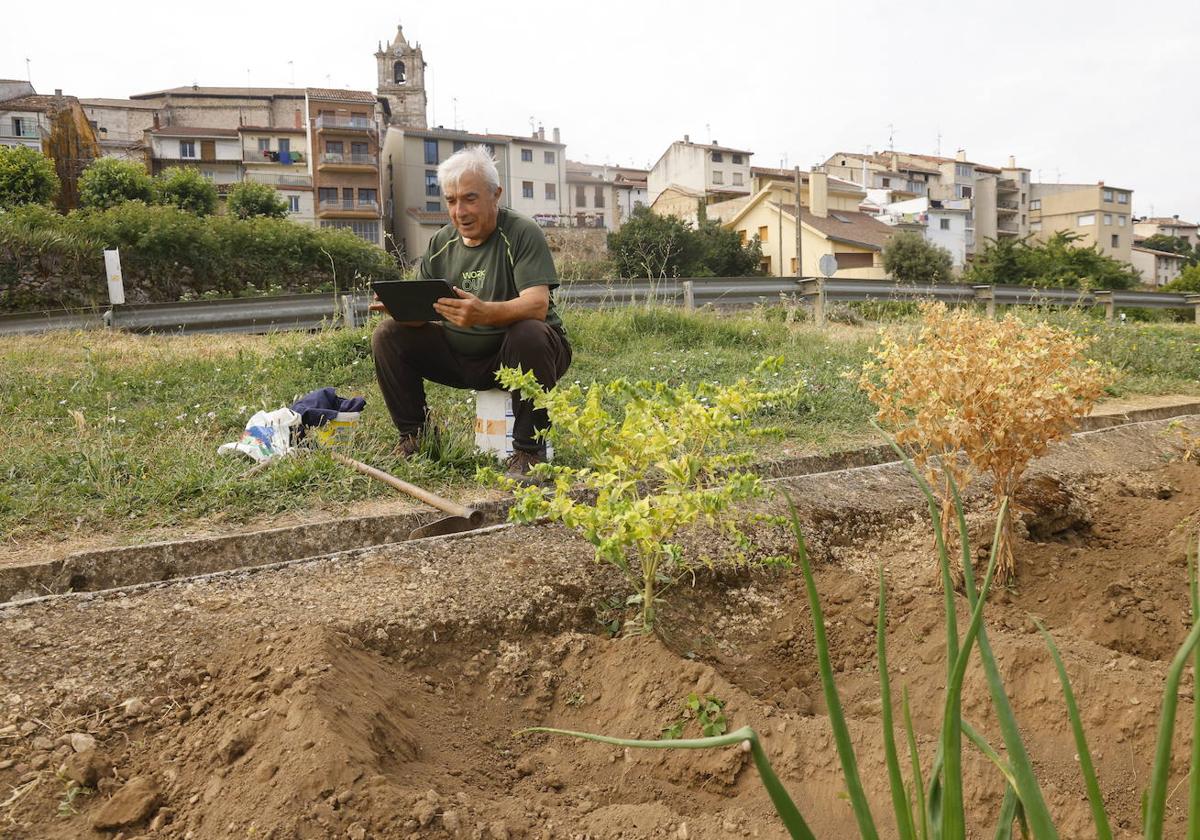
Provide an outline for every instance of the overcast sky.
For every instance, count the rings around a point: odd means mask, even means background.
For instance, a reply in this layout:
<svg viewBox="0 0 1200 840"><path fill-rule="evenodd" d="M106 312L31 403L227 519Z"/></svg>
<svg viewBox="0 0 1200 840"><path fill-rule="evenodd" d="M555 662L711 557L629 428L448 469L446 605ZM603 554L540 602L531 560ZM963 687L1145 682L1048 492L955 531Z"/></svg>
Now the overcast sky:
<svg viewBox="0 0 1200 840"><path fill-rule="evenodd" d="M422 44L427 65L431 124L517 134L529 132L531 118L549 130L558 125L572 159L646 166L682 135L752 150L755 165L809 167L835 152L888 149L951 155L961 147L973 161L1002 166L1011 154L1041 181L1097 182L1134 189L1134 213L1200 218L1200 4L1184 2L1163 8L1103 0L857 2L745 4L723 2L489 3L465 0L453 3L239 2L60 2L8 3L0 33L0 77L26 78L26 57L35 88L87 97L118 97L185 84L376 88L375 49L402 23L407 37Z"/></svg>

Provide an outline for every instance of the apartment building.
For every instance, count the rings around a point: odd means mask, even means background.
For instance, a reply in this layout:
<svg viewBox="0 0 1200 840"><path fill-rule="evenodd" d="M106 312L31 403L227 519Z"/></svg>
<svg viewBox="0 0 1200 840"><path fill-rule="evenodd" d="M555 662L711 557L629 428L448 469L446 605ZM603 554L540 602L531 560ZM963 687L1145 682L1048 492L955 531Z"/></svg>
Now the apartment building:
<svg viewBox="0 0 1200 840"><path fill-rule="evenodd" d="M617 190L614 176L605 173L603 167L598 173L586 164L568 161L566 172L566 209L570 213L572 227L580 227L616 230L620 224Z"/></svg>
<svg viewBox="0 0 1200 840"><path fill-rule="evenodd" d="M886 190L891 194L884 203L928 196L930 180L937 182L941 171L927 165L920 165L908 160L902 161L896 153L861 153L837 152L828 158L824 165L830 177L857 184L867 190Z"/></svg>
<svg viewBox="0 0 1200 840"><path fill-rule="evenodd" d="M1094 184L1035 183L1031 185L1031 195L1029 209L1030 230L1036 239L1043 241L1060 232L1071 232L1081 237L1077 244L1085 246L1096 245L1106 255L1127 263L1131 262L1134 233L1131 214L1132 190L1114 187L1099 182Z"/></svg>
<svg viewBox="0 0 1200 840"><path fill-rule="evenodd" d="M696 222L699 202L709 205L752 196L750 159L753 152L720 145L715 142L707 144L694 144L686 134L682 141L675 141L667 148L649 172L647 180L648 200L653 211L665 215L674 215L684 220Z"/></svg>
<svg viewBox="0 0 1200 840"><path fill-rule="evenodd" d="M649 207L648 188L648 170L626 167L604 167L612 172L617 195L618 215L618 226L630 217L637 207Z"/></svg>
<svg viewBox="0 0 1200 840"><path fill-rule="evenodd" d="M316 222L316 209L313 188L313 179L309 167L310 159L307 130L303 128L255 126L243 126L238 129L243 166L242 180L266 184L273 187L288 204L288 219L314 226Z"/></svg>
<svg viewBox="0 0 1200 840"><path fill-rule="evenodd" d="M203 176L214 183L221 198L227 196L230 187L242 180L242 148L238 130L234 128L219 128L192 126L171 126L149 129L145 134L146 166L152 175L159 175L168 168L183 166L198 168Z"/></svg>
<svg viewBox="0 0 1200 840"><path fill-rule="evenodd" d="M967 260L967 238L971 212L969 199L942 200L919 197L887 204L871 213L879 221L893 227L918 233L932 244L949 252L955 269L963 269Z"/></svg>
<svg viewBox="0 0 1200 840"><path fill-rule="evenodd" d="M1141 275L1144 284L1160 288L1180 276L1187 262L1183 256L1175 253L1152 249L1136 244L1131 249L1131 264Z"/></svg>
<svg viewBox="0 0 1200 840"><path fill-rule="evenodd" d="M1134 234L1136 241L1158 235L1185 239L1191 247L1196 248L1200 243L1200 231L1197 224L1181 220L1178 215L1168 217L1142 217L1134 221Z"/></svg>
<svg viewBox="0 0 1200 840"><path fill-rule="evenodd" d="M381 138L380 119L376 111L380 101L369 91L309 88L305 92L306 116L314 194L316 198L315 215L318 227L349 229L360 237L381 246L384 241L382 171L380 165Z"/></svg>
<svg viewBox="0 0 1200 840"><path fill-rule="evenodd" d="M544 128L539 128L529 136L489 135L489 139L507 159L508 182L506 188L509 194L509 206L517 212L535 219L542 226L569 226L574 215L567 206L564 194L567 174L566 147L561 141L560 130L554 127L551 140L546 139Z"/></svg>

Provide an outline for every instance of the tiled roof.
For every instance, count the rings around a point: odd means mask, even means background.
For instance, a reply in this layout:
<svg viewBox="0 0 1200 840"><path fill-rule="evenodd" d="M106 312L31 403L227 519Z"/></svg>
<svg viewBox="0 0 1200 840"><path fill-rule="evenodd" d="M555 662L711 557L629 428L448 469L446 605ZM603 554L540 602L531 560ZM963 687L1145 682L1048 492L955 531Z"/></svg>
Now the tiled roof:
<svg viewBox="0 0 1200 840"><path fill-rule="evenodd" d="M155 110L158 106L150 103L135 101L128 99L106 98L85 98L80 100L81 105L88 107L97 107L120 108L143 110Z"/></svg>
<svg viewBox="0 0 1200 840"><path fill-rule="evenodd" d="M1158 257L1162 257L1180 260L1186 259L1183 255L1165 251L1148 248L1136 244L1132 246L1132 250L1152 254Z"/></svg>
<svg viewBox="0 0 1200 840"><path fill-rule="evenodd" d="M238 129L215 128L194 126L167 126L149 130L151 134L168 137L238 137Z"/></svg>
<svg viewBox="0 0 1200 840"><path fill-rule="evenodd" d="M1172 217L1149 217L1141 220L1137 223L1143 223L1154 224L1160 226L1167 226L1189 228L1197 228L1198 224Z"/></svg>
<svg viewBox="0 0 1200 840"><path fill-rule="evenodd" d="M264 126L253 126L243 125L236 130L239 132L249 132L307 134L306 129L300 127Z"/></svg>
<svg viewBox="0 0 1200 840"><path fill-rule="evenodd" d="M830 210L827 217L817 217L807 209L802 209L802 220L805 224L817 230L830 239L857 245L874 250L881 250L894 233L895 229L862 212L837 210ZM782 204L782 210L794 217L796 212L795 204Z"/></svg>
<svg viewBox="0 0 1200 840"><path fill-rule="evenodd" d="M306 88L305 93L310 98L334 100L352 102L375 103L377 99L376 95L370 91L320 88Z"/></svg>
<svg viewBox="0 0 1200 840"><path fill-rule="evenodd" d="M171 95L180 95L249 98L278 97L286 97L303 98L304 94L302 90L296 88L258 87L225 87L189 85L132 95L131 99L143 99Z"/></svg>

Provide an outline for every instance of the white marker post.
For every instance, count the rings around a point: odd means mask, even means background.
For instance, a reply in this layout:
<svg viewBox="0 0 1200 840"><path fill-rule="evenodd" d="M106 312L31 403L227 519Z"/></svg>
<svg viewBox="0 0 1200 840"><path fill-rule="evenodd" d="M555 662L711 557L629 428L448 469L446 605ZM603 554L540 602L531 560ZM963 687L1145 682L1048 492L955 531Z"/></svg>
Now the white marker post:
<svg viewBox="0 0 1200 840"><path fill-rule="evenodd" d="M103 314L104 324L107 329L113 328L115 320L115 309L117 305L124 304L125 298L120 263L119 250L113 249L103 251L107 278L108 291L110 299L110 308Z"/></svg>

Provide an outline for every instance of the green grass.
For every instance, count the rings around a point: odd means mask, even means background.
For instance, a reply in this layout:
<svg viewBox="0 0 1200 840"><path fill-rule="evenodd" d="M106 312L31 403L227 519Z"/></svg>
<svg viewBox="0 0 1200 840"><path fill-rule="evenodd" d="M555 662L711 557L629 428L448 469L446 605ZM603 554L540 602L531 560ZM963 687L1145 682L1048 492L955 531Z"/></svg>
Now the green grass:
<svg viewBox="0 0 1200 840"><path fill-rule="evenodd" d="M394 492L318 454L280 463L244 480L248 460L216 456L216 446L235 439L254 410L278 408L315 387L336 386L343 395L363 394L369 403L350 455L402 477L442 491L467 493L480 458L472 453L473 396L431 384L428 389L435 422L443 430L437 450L408 463L390 457L395 437L374 380L368 329L262 336L137 336L95 332L0 339L0 531L11 542L53 535L109 533L132 537L156 528L242 522L288 511L321 508L335 511L360 500L391 497ZM870 405L845 374L862 363L875 334L873 328L789 326L772 310L688 316L669 310L634 309L602 312L566 311L565 316L576 354L567 379L585 382L619 377L728 382L748 373L764 356L781 355L809 389L803 410L768 418L784 432L789 450L825 451L873 440ZM1128 373L1112 393L1200 393L1200 330L1188 325L1132 324L1117 328L1079 318L1072 325L1097 335L1096 357L1119 364ZM756 444L765 458L779 454L781 442L768 438ZM82 413L86 426L78 428L71 411Z"/></svg>

